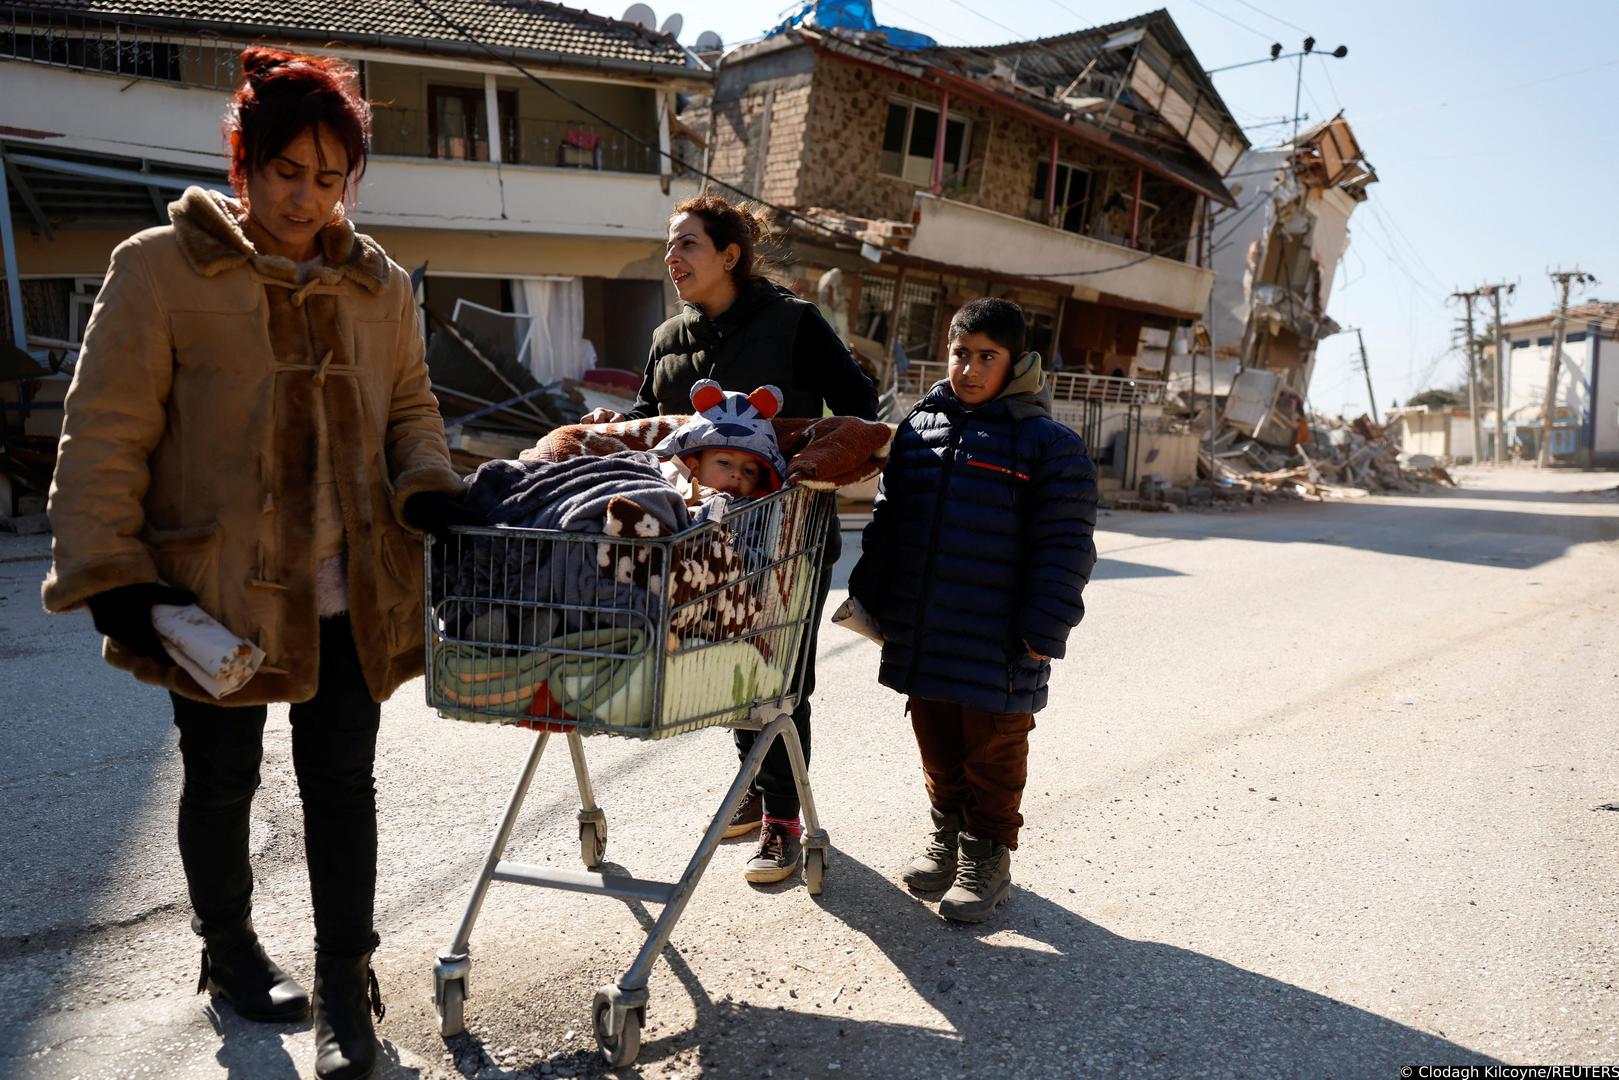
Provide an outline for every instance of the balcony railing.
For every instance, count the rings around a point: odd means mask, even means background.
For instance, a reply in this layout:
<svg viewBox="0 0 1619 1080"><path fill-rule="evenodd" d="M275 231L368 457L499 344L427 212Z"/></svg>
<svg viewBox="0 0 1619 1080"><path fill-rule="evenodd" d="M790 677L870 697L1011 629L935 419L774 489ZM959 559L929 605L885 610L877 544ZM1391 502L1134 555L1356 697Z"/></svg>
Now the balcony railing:
<svg viewBox="0 0 1619 1080"><path fill-rule="evenodd" d="M502 116L501 157L508 164L651 174L660 172L656 135L643 134L644 146L615 129L571 121ZM373 109L373 152L380 155L448 160L489 161L487 125L481 116L440 125L429 111L377 105Z"/></svg>
<svg viewBox="0 0 1619 1080"><path fill-rule="evenodd" d="M1123 378L1059 371L1047 375L1054 403L1083 402L1134 405L1163 404L1167 384L1162 381ZM896 398L904 402L913 402L922 396L936 383L948 376L948 365L944 363L911 361L907 371L898 377Z"/></svg>
<svg viewBox="0 0 1619 1080"><path fill-rule="evenodd" d="M234 88L238 77L236 63L238 48L200 45L183 34L169 34L154 28L80 12L0 3L0 58L219 90Z"/></svg>

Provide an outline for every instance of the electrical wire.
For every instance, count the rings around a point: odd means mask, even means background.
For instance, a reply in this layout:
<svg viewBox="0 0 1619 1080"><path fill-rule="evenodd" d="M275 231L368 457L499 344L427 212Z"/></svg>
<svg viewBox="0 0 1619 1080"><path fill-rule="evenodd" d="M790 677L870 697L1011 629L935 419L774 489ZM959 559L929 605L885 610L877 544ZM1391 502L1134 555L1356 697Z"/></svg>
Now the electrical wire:
<svg viewBox="0 0 1619 1080"><path fill-rule="evenodd" d="M1268 42L1274 43L1274 36L1263 32L1223 12L1202 0L1190 0L1193 4L1243 29Z"/></svg>
<svg viewBox="0 0 1619 1080"><path fill-rule="evenodd" d="M1237 0L1237 2L1257 13L1275 22L1301 33L1309 34L1308 31L1294 23L1288 21L1260 8L1246 0Z"/></svg>

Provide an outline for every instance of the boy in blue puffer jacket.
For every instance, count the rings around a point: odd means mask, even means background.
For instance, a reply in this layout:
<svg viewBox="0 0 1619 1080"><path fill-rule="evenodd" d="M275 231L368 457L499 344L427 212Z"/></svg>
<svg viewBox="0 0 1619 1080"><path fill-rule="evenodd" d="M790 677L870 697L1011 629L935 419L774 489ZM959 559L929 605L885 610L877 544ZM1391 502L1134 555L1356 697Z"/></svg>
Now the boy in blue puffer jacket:
<svg viewBox="0 0 1619 1080"><path fill-rule="evenodd" d="M906 885L918 893L952 886L940 902L939 914L956 921L983 922L1010 893L1010 849L1016 848L1032 715L1045 706L1051 659L1065 655L1067 634L1083 617L1082 591L1095 563L1096 473L1081 437L1054 419L1040 395L1044 380L1039 355L1023 352L1027 328L1020 308L1005 299L981 298L962 307L951 320L949 378L935 385L898 428L859 561L850 577L850 595L874 619L884 641L878 680L904 695L920 749L934 828L928 847L902 874Z"/></svg>

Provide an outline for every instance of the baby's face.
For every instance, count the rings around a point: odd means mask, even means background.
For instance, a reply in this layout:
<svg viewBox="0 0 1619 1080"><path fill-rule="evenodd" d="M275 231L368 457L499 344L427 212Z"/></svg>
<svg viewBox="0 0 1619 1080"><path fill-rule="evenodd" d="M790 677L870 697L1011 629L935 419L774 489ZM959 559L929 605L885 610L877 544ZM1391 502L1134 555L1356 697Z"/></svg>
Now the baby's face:
<svg viewBox="0 0 1619 1080"><path fill-rule="evenodd" d="M698 483L705 487L738 496L750 496L760 482L763 465L751 455L737 451L722 449L709 449L700 453L694 474Z"/></svg>

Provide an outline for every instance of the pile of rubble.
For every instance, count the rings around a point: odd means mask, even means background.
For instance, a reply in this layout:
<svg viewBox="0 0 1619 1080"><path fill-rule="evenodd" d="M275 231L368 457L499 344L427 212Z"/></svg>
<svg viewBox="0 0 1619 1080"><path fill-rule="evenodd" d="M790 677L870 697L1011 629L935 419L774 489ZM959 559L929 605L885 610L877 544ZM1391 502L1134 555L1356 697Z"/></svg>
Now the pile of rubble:
<svg viewBox="0 0 1619 1080"><path fill-rule="evenodd" d="M1311 441L1285 454L1228 431L1215 441L1213 456L1205 449L1199 453L1199 473L1217 487L1314 501L1362 498L1377 492L1417 493L1437 485L1457 485L1439 460L1425 455L1402 456L1399 447L1387 438L1386 431L1364 414L1352 421L1314 416L1311 425Z"/></svg>

